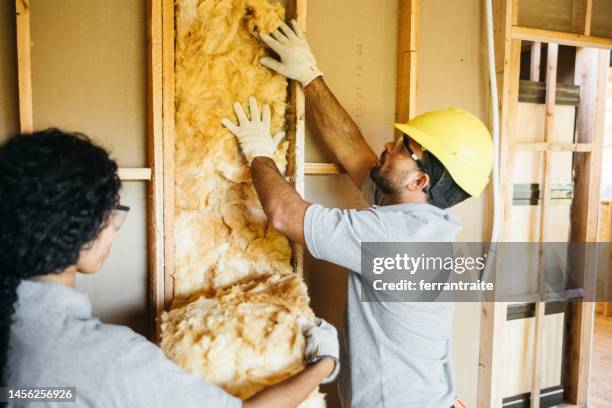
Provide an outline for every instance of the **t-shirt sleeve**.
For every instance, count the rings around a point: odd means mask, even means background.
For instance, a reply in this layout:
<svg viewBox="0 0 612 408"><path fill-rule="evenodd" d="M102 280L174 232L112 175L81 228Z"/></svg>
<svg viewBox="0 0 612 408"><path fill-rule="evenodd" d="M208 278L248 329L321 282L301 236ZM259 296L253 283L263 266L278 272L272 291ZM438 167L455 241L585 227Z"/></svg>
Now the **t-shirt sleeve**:
<svg viewBox="0 0 612 408"><path fill-rule="evenodd" d="M143 408L171 407L198 408L212 407L229 408L242 408L242 401L230 395L220 388L195 375L189 373L168 359L158 347L141 337L136 337L130 340L130 346L117 361L106 379L103 387L100 392L100 400L105 401L100 406Z"/></svg>
<svg viewBox="0 0 612 408"><path fill-rule="evenodd" d="M359 211L353 209L345 210L334 208L327 208L313 203L306 211L304 223L304 232L306 245L312 256L344 267L360 274L361 268L361 242L369 242L386 241L388 236L386 227L373 208Z"/></svg>

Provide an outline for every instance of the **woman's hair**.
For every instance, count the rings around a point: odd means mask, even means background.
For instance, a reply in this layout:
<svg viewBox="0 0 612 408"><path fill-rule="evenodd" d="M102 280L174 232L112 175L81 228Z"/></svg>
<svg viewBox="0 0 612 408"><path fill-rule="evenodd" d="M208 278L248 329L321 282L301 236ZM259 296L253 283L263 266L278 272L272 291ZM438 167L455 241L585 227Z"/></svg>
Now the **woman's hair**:
<svg viewBox="0 0 612 408"><path fill-rule="evenodd" d="M118 202L121 184L117 172L117 166L105 150L95 145L83 134L62 132L56 128L25 135L16 135L0 146L0 373L1 385L5 387L8 374L7 365L10 331L18 287L22 279L59 272L77 263L80 251L88 244L94 241L110 220L109 216Z"/></svg>

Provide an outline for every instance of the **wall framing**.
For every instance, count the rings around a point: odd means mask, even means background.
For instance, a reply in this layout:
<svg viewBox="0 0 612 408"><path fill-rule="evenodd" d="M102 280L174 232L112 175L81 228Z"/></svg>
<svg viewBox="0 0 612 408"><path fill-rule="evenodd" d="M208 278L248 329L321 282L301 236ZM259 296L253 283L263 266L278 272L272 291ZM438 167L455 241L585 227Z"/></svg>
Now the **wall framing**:
<svg viewBox="0 0 612 408"><path fill-rule="evenodd" d="M494 5L495 47L498 82L500 88L501 140L500 164L503 224L501 241L508 240L508 228L511 222L513 154L517 150L541 151L544 157L544 187L550 183L550 167L551 153L555 151L580 152L574 163L575 198L572 209L571 240L575 242L596 242L597 215L595 208L599 202L599 174L601 166L601 157L604 105L600 102L605 99L605 77L612 39L589 36L591 0L574 0L573 17L575 33L563 33L522 27L518 26L518 0L495 0ZM515 143L519 77L522 40L533 41L530 78L538 78L540 43L549 43L548 53L546 111L543 143ZM505 370L502 355L505 347L504 331L507 303L482 303L481 340L479 366L478 407L501 407ZM566 364L563 381L566 400L573 404L586 405L588 394L588 372L593 321L593 302L573 302L568 306L566 341ZM577 47L575 83L581 86L577 143L550 143L549 139L554 133L552 126L554 118L554 90L556 86L556 57L559 44ZM531 407L539 407L541 384L541 370L540 353L544 304L536 301L536 334L531 389ZM550 197L545 187L541 210L540 241L546 241L544 218Z"/></svg>

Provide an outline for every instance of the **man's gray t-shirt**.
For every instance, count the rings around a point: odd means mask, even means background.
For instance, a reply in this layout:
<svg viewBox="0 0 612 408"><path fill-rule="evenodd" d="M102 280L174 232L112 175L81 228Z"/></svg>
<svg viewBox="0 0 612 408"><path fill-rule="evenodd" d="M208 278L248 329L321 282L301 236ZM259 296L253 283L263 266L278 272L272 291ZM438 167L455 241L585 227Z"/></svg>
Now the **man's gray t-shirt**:
<svg viewBox="0 0 612 408"><path fill-rule="evenodd" d="M8 386L76 387L76 403L68 403L69 406L86 407L128 407L132 408L177 407L242 407L242 402L201 378L187 372L166 358L159 348L127 327L105 324L91 316L91 302L87 296L75 289L64 285L25 280L18 286L18 300L10 335ZM65 407L66 403L47 403L36 403L35 406ZM28 406L28 404L13 404L12 406Z"/></svg>
<svg viewBox="0 0 612 408"><path fill-rule="evenodd" d="M450 342L453 308L451 303L361 302L361 255L360 248L361 242L452 242L460 227L459 222L450 212L425 203L407 203L398 205L378 206L364 210L343 210L312 205L306 210L304 231L307 247L313 256L350 269L348 288L348 300L341 349L341 372L339 378L339 388L344 407L374 408L449 407L453 405L454 393L450 356ZM365 198L372 204L380 201L380 193L368 176L362 189Z"/></svg>

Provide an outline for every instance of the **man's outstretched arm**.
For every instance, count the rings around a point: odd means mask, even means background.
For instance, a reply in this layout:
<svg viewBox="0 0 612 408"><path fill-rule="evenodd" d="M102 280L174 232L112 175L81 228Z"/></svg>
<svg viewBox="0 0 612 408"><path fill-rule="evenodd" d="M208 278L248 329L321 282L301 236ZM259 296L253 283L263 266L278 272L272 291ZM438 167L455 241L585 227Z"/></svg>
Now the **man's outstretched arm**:
<svg viewBox="0 0 612 408"><path fill-rule="evenodd" d="M271 115L269 105L264 105L262 111L254 97L249 97L249 115L246 114L239 102L234 104L235 113L239 123L235 125L230 119L223 119L222 122L237 138L244 156L250 166L253 183L265 213L273 227L293 241L301 245L305 245L304 230L304 218L306 210L311 204L304 200L279 172L272 158L283 135L279 133L272 137L270 133L270 125Z"/></svg>
<svg viewBox="0 0 612 408"><path fill-rule="evenodd" d="M341 105L327 86L322 77L318 77L307 85L304 90L312 118L324 142L347 172L355 184L360 188L363 181L378 158L374 151L369 147L357 125Z"/></svg>
<svg viewBox="0 0 612 408"><path fill-rule="evenodd" d="M356 185L360 188L371 167L377 159L377 156L368 145L356 124L334 96L323 80L321 71L316 67L316 62L304 35L298 27L296 22L292 20L292 29L283 23L280 27L271 34L261 34L261 39L280 56L280 62L268 57L262 58L261 64L291 79L299 81L304 87L307 102L312 114L313 119L324 142L347 172Z"/></svg>

